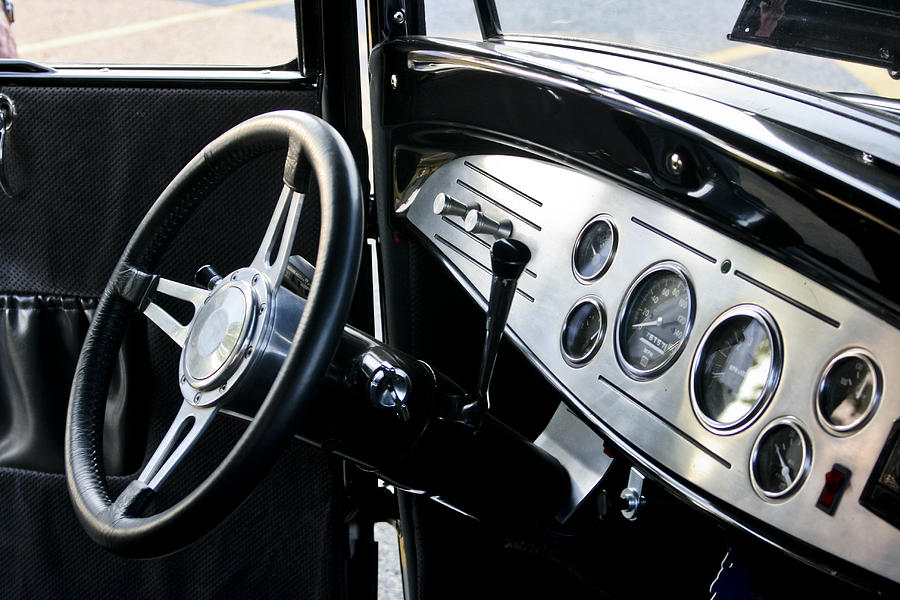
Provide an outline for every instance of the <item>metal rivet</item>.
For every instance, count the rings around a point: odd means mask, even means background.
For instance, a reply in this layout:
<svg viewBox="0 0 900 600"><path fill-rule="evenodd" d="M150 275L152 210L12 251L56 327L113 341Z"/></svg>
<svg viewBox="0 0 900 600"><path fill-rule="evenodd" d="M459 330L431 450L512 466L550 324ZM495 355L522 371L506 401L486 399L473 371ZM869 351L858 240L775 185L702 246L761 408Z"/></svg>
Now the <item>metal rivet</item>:
<svg viewBox="0 0 900 600"><path fill-rule="evenodd" d="M392 74L390 77L390 84L392 89L396 90L398 86L398 79L396 74Z"/></svg>
<svg viewBox="0 0 900 600"><path fill-rule="evenodd" d="M257 274L253 276L251 282L253 285L257 284L259 280L259 275Z"/></svg>
<svg viewBox="0 0 900 600"><path fill-rule="evenodd" d="M251 346L247 348L244 354L245 359L246 358L250 358L250 355L251 357L253 351L253 347Z"/></svg>
<svg viewBox="0 0 900 600"><path fill-rule="evenodd" d="M261 303L258 310L259 314L260 314L264 313L266 309L266 305L265 303Z"/></svg>
<svg viewBox="0 0 900 600"><path fill-rule="evenodd" d="M872 164L875 160L872 154L863 152L861 156L863 163L868 164Z"/></svg>
<svg viewBox="0 0 900 600"><path fill-rule="evenodd" d="M680 156L676 153L670 153L667 158L666 163L667 170L673 175L678 176L682 173L684 169L684 165L683 161Z"/></svg>
<svg viewBox="0 0 900 600"><path fill-rule="evenodd" d="M889 60L891 57L891 52L888 48L884 47L880 49L880 57L885 60Z"/></svg>
<svg viewBox="0 0 900 600"><path fill-rule="evenodd" d="M395 23L399 25L403 25L406 21L405 11L401 9L396 11L393 15L393 19Z"/></svg>

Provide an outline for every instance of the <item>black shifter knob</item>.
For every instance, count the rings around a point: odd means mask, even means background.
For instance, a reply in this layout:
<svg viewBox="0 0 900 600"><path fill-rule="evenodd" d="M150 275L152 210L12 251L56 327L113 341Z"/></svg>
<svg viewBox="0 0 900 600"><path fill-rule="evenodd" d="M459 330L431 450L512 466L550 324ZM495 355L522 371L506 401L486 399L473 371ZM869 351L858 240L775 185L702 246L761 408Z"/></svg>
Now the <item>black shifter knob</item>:
<svg viewBox="0 0 900 600"><path fill-rule="evenodd" d="M521 275L531 257L531 252L525 244L515 239L501 239L494 243L491 250L491 267L494 276L509 279L517 280ZM493 280L491 295L493 300Z"/></svg>
<svg viewBox="0 0 900 600"><path fill-rule="evenodd" d="M517 286L517 282L532 254L524 243L513 239L500 239L493 244L491 251L492 280L486 322L486 333L474 402L463 409L465 422L476 425L489 406L488 391L500 344Z"/></svg>

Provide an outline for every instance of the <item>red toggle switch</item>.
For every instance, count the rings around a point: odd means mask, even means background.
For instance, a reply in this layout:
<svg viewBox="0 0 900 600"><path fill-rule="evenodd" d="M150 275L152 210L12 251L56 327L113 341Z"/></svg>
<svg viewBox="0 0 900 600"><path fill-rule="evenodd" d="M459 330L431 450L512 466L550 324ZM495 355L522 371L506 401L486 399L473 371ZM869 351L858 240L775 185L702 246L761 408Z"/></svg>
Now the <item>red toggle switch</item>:
<svg viewBox="0 0 900 600"><path fill-rule="evenodd" d="M825 479L825 484L816 505L817 507L830 515L833 515L839 503L841 497L849 482L851 472L845 467L838 464L834 464L831 471L826 474Z"/></svg>

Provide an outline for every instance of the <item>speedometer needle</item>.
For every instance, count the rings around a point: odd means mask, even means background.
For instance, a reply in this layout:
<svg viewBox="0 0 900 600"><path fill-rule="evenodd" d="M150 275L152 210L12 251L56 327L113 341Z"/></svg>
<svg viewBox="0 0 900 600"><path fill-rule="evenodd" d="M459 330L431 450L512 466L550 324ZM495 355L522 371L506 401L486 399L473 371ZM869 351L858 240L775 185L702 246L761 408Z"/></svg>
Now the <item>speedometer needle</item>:
<svg viewBox="0 0 900 600"><path fill-rule="evenodd" d="M660 326L662 323L662 317L659 317L655 320L641 323L633 324L631 328L640 328L652 326Z"/></svg>

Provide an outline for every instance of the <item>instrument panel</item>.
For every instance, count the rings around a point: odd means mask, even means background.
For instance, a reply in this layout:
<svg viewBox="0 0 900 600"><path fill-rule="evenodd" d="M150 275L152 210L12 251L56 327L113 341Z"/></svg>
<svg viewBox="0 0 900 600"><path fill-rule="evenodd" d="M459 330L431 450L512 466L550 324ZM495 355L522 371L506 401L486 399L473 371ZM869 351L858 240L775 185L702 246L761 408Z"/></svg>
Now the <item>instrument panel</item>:
<svg viewBox="0 0 900 600"><path fill-rule="evenodd" d="M890 494L900 443L891 431L900 414L900 401L891 396L892 365L900 364L900 332L821 285L673 209L614 182L543 161L513 156L483 155L455 159L423 171L396 202L396 214L407 219L475 300L484 308L490 286L490 245L500 235L523 241L533 253L512 305L506 332L532 362L604 436L624 447L635 461L708 510L723 502L811 545L892 580L900 582L900 535Z"/></svg>

